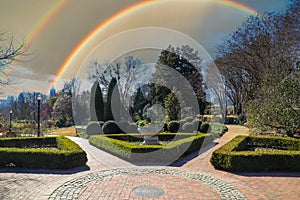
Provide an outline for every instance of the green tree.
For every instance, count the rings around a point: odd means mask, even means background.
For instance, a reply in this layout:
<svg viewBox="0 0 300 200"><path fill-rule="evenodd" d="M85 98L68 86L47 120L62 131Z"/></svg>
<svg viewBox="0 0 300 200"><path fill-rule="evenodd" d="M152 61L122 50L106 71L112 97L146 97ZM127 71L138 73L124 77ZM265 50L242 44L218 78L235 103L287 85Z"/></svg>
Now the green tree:
<svg viewBox="0 0 300 200"><path fill-rule="evenodd" d="M182 104L181 106L176 96L176 92L174 88L167 96L164 101L164 105L167 116L168 116L168 120L170 120L171 121L180 119L180 111ZM177 93L178 95L178 92Z"/></svg>
<svg viewBox="0 0 300 200"><path fill-rule="evenodd" d="M136 92L134 96L133 103L132 112L132 116L138 115L139 119L142 119L143 114L143 110L145 106L146 106L148 102L146 97L144 95L141 88L139 87Z"/></svg>
<svg viewBox="0 0 300 200"><path fill-rule="evenodd" d="M95 98L95 104L96 114L98 121L104 121L104 103L102 91L98 82L96 89Z"/></svg>
<svg viewBox="0 0 300 200"><path fill-rule="evenodd" d="M104 102L101 88L100 87L98 81L95 81L93 85L91 90L90 105L90 117L91 121L104 121Z"/></svg>
<svg viewBox="0 0 300 200"><path fill-rule="evenodd" d="M106 102L104 110L104 117L105 121L112 120L114 120L114 117L112 109L112 105L115 106L117 106L116 103L112 103L112 99L114 90L117 86L117 82L116 78L112 78L108 86Z"/></svg>
<svg viewBox="0 0 300 200"><path fill-rule="evenodd" d="M72 105L72 97L69 95L64 94L60 94L54 104L53 111L53 116L56 121L57 121L57 125L62 126L67 126L72 125L74 124L73 120Z"/></svg>
<svg viewBox="0 0 300 200"><path fill-rule="evenodd" d="M205 93L203 87L203 78L199 70L201 65L202 59L194 49L187 45L179 47L175 48L170 46L165 50L162 51L157 62L158 66L168 66L172 70L166 70L164 69L160 70L160 67L158 67L154 75L155 83L159 82L163 83L172 82L176 84L176 80L178 80L178 75L171 72L175 70L182 75L184 79L188 81L189 86L191 86L193 90L194 94L186 91L190 91L183 88L189 87L180 82L180 91L185 98L189 98L190 95L196 95L200 110L200 114L204 112L205 105L199 105L205 102ZM152 90L153 94L159 94L159 100L163 105L164 100L171 91L171 90L156 83L150 90ZM179 88L175 89L179 90Z"/></svg>

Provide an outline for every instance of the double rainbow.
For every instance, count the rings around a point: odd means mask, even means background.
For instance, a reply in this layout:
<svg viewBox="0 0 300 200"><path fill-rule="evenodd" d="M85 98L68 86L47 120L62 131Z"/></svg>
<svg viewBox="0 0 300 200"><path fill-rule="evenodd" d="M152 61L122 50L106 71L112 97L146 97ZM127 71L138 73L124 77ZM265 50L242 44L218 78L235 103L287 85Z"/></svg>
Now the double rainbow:
<svg viewBox="0 0 300 200"><path fill-rule="evenodd" d="M81 52L89 43L94 37L102 31L110 24L114 22L114 21L123 17L138 10L157 3L161 2L162 0L158 1L159 0L147 0L132 5L116 13L101 23L95 28L82 40L78 44L69 55L65 60L58 70L55 76L48 89L48 92L54 84L55 85L60 78L64 73L71 65L72 62ZM56 13L64 6L67 4L68 0L64 0L57 3L49 10L37 24L34 29L30 34L27 40L32 41L41 31ZM210 0L219 4L220 4L238 9L243 11L252 15L262 15L254 9L241 3L230 0ZM163 0L165 1L173 1L171 0Z"/></svg>

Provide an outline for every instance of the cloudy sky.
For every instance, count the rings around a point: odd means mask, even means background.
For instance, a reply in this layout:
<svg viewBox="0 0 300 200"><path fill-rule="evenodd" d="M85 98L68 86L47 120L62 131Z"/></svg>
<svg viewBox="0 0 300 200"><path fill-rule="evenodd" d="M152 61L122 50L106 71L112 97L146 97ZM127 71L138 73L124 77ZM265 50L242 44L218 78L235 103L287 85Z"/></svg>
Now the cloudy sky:
<svg viewBox="0 0 300 200"><path fill-rule="evenodd" d="M14 63L7 73L19 83L2 89L6 95L15 95L22 91L36 91L48 94L48 89L63 65L67 67L55 83L55 87L59 89L64 81L77 75L78 71L84 67L92 55L97 55L95 59L108 60L117 57L120 49L124 49L132 52L136 46L142 47L136 44L137 41L141 42L149 40L145 35L149 34L149 27L161 28L187 37L201 45L210 55L214 58L214 48L226 35L238 27L249 15L254 14L254 10L261 13L282 10L286 7L286 0L241 0L237 1L221 0L176 0L154 1L146 3L136 0L68 0L64 1L46 0L0 0L0 31L13 35L16 40L20 41L24 40L30 45L28 50L32 55L22 63ZM176 45L177 37L171 38L157 34L149 38L154 47L164 48L171 44ZM123 34L136 29L145 29L141 32L129 35ZM114 38L124 35L123 40ZM93 30L93 37L87 38ZM78 48L84 39L86 42ZM106 42L107 47L102 46ZM95 32L96 28L102 26Z"/></svg>

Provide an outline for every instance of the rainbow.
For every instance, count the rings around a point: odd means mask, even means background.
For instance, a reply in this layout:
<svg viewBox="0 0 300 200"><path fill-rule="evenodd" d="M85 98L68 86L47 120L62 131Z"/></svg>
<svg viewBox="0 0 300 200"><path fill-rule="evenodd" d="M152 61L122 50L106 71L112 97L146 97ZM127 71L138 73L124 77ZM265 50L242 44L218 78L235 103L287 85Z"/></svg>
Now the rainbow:
<svg viewBox="0 0 300 200"><path fill-rule="evenodd" d="M33 27L34 28L30 31L25 40L27 44L28 43L31 43L33 39L35 39L40 33L52 18L66 5L69 0L60 0L62 1L57 1L42 17L37 21Z"/></svg>
<svg viewBox="0 0 300 200"><path fill-rule="evenodd" d="M150 5L162 2L162 0L158 1L159 0L147 0L132 5L124 9L113 15L100 24L94 29L82 40L79 43L73 50L65 60L63 64L60 67L55 76L48 89L48 91L54 86L63 74L71 64L75 57L79 55L82 49L84 49L89 43L98 33L102 31L110 24L116 20L121 18L139 9L144 8ZM209 0L220 4L238 9L248 13L252 15L256 15L261 16L261 14L254 9L243 4L232 0ZM171 0L163 0L164 2L167 1L173 1Z"/></svg>

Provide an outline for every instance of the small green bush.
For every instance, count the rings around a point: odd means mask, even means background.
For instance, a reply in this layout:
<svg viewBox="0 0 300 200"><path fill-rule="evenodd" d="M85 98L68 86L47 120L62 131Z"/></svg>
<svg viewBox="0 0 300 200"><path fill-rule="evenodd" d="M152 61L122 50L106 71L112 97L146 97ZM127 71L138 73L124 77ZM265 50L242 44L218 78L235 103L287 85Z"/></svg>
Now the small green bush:
<svg viewBox="0 0 300 200"><path fill-rule="evenodd" d="M171 121L170 123L169 121L168 127L168 131L172 133L177 133L179 131L180 125L179 121Z"/></svg>
<svg viewBox="0 0 300 200"><path fill-rule="evenodd" d="M100 121L98 122L101 127L102 128L104 124L104 122L102 121Z"/></svg>
<svg viewBox="0 0 300 200"><path fill-rule="evenodd" d="M191 123L193 124L194 128L194 130L199 131L200 131L200 126L201 128L202 121L198 119L194 119Z"/></svg>
<svg viewBox="0 0 300 200"><path fill-rule="evenodd" d="M85 152L75 143L67 138L62 136L58 137L20 138L14 138L0 139L0 167L5 167L12 166L24 168L32 168L55 169L68 169L76 167L85 165L87 161L87 157ZM59 148L54 150L54 147Z"/></svg>
<svg viewBox="0 0 300 200"><path fill-rule="evenodd" d="M221 123L217 122L211 122L210 124L209 133L213 135L215 137L219 137L223 135L224 133L228 131L228 130L227 126Z"/></svg>
<svg viewBox="0 0 300 200"><path fill-rule="evenodd" d="M126 128L130 125L129 124L127 121L123 120L119 122L118 123L119 129L120 127L123 131L123 128L126 132Z"/></svg>
<svg viewBox="0 0 300 200"><path fill-rule="evenodd" d="M208 133L210 131L210 127L211 128L209 123L205 122L201 124L200 128L200 132L203 133Z"/></svg>
<svg viewBox="0 0 300 200"><path fill-rule="evenodd" d="M92 135L103 134L103 132L101 128L101 124L100 126L99 122L95 121L91 121L93 122L89 122L86 129L86 133L88 137Z"/></svg>
<svg viewBox="0 0 300 200"><path fill-rule="evenodd" d="M138 125L137 127L136 123L130 123L127 127L127 133L138 133Z"/></svg>
<svg viewBox="0 0 300 200"><path fill-rule="evenodd" d="M242 125L243 124L247 122L247 120L246 115L242 113L242 114L239 115L237 121L238 119L238 123Z"/></svg>
<svg viewBox="0 0 300 200"><path fill-rule="evenodd" d="M194 125L192 123L188 122L186 122L182 127L182 131L185 132L190 133L194 131L195 131Z"/></svg>
<svg viewBox="0 0 300 200"><path fill-rule="evenodd" d="M244 136L238 136L232 140L218 149L214 151L210 160L213 166L217 169L221 169L231 171L300 171L300 140L291 138L266 137ZM255 151L251 150L254 146L254 148L258 147L263 148L262 150ZM263 150L264 148L271 148L268 150Z"/></svg>
<svg viewBox="0 0 300 200"><path fill-rule="evenodd" d="M102 128L104 133L107 134L116 134L123 133L123 132L119 127L117 123L115 121L109 120L110 121L106 121L103 126L103 128Z"/></svg>
<svg viewBox="0 0 300 200"><path fill-rule="evenodd" d="M168 124L166 123L164 123L163 130L162 131L164 132L168 132L169 131L168 126Z"/></svg>
<svg viewBox="0 0 300 200"><path fill-rule="evenodd" d="M195 119L192 117L187 117L183 119L185 122L191 122Z"/></svg>

